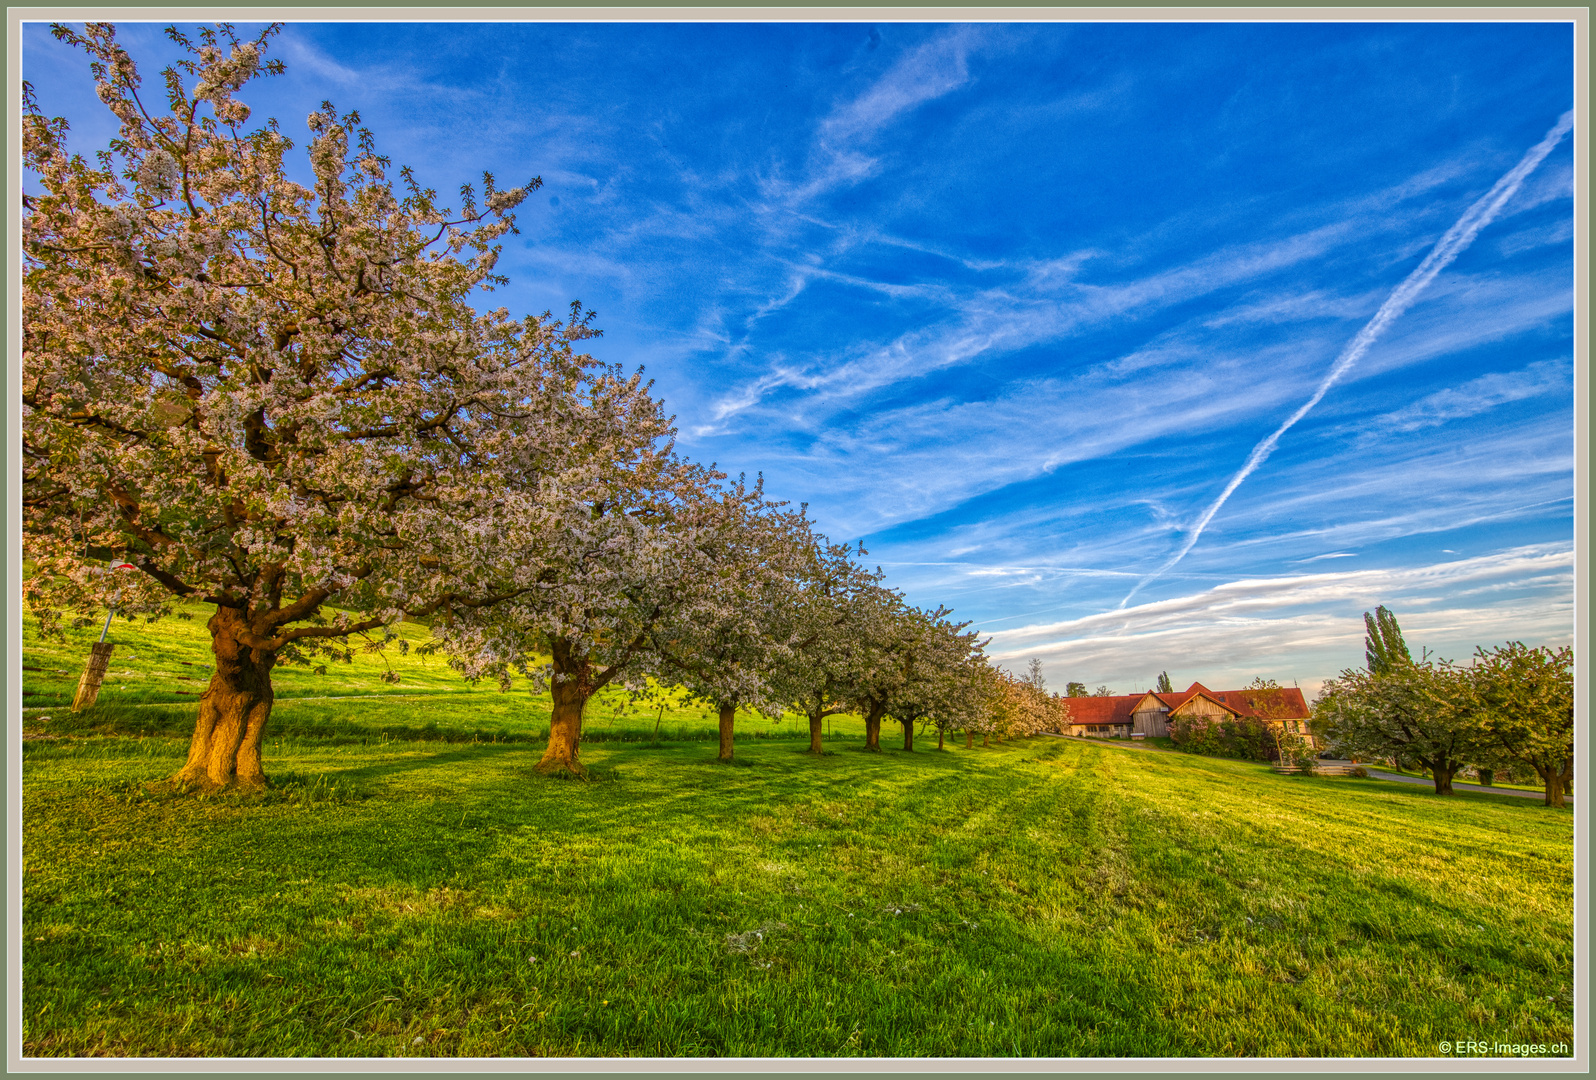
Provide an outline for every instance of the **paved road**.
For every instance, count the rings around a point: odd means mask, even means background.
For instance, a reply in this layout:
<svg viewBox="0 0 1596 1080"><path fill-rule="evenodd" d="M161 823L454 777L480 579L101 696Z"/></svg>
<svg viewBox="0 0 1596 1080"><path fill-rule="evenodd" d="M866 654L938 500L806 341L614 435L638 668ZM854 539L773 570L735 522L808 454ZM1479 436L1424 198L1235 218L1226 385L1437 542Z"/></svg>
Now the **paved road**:
<svg viewBox="0 0 1596 1080"><path fill-rule="evenodd" d="M1498 787L1482 787L1478 784L1454 780L1453 784L1454 790L1463 790L1544 800L1544 793L1540 792ZM1415 777L1368 768L1369 777L1423 785L1433 788L1433 779ZM1564 801L1571 805L1574 801L1572 795L1567 795Z"/></svg>

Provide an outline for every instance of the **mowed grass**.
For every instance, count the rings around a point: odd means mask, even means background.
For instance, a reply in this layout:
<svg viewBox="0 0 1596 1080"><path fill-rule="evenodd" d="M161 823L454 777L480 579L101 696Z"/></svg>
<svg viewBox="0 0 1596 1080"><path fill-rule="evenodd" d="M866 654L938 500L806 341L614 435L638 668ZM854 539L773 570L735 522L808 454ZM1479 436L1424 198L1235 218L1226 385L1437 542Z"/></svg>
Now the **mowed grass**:
<svg viewBox="0 0 1596 1080"><path fill-rule="evenodd" d="M792 743L751 743L726 767L703 745L599 744L585 754L607 780L586 784L535 779L536 746L423 742L363 746L276 739L267 756L283 788L255 799L150 797L138 785L178 766L182 740L98 738L25 747L23 1052L30 1055L1135 1055L1434 1055L1441 1040L1572 1043L1571 817L1522 799L1485 796L1450 801L1392 782L1279 778L1255 765L1046 739L989 750L808 756Z"/></svg>
<svg viewBox="0 0 1596 1080"><path fill-rule="evenodd" d="M84 716L31 711L28 730L63 736L24 742L23 1025L25 1055L1433 1056L1444 1039L1572 1045L1572 816L1525 799L1484 794L1442 799L1419 787L1375 780L1282 778L1255 764L1041 737L1017 745L869 754L845 723L817 759L800 742L758 736L739 743L735 765L714 762L713 717L678 709L679 740L650 745L653 716L610 719L611 731L640 735L583 744L593 784L538 779L535 698L464 686L441 663L389 655L402 680L361 697L283 693L265 751L275 788L262 796L170 797L151 790L182 763L187 740L130 718L169 709L171 732L191 726L193 703L114 701ZM142 628L154 673L204 661L202 622ZM288 670L311 689L364 675L369 656L320 676ZM749 735L799 733L802 725L739 721Z"/></svg>

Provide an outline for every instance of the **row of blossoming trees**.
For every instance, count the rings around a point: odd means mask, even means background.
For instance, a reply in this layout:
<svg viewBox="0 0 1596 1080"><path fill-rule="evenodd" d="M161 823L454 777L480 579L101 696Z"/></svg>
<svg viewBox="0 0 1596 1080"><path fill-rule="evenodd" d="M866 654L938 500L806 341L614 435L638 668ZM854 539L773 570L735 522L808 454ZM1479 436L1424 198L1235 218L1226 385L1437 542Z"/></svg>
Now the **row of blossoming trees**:
<svg viewBox="0 0 1596 1080"><path fill-rule="evenodd" d="M1393 613L1383 606L1366 614L1366 668L1345 670L1326 684L1314 704L1314 728L1332 748L1344 754L1391 760L1396 766L1414 762L1431 773L1437 794L1453 794L1452 779L1463 769L1474 768L1486 783L1495 771L1533 770L1543 784L1545 806L1562 807L1573 780L1575 749L1575 701L1572 647L1531 646L1515 641L1490 649L1479 647L1468 665L1431 658L1426 649L1415 661Z"/></svg>
<svg viewBox="0 0 1596 1080"><path fill-rule="evenodd" d="M260 755L276 664L347 652L350 634L391 631L404 616L430 622L432 640L468 678L528 676L553 694L549 743L539 769L577 773L583 704L600 688L658 679L719 708L724 757L738 708L805 714L816 752L826 715L858 710L876 749L883 719L899 721L909 747L917 723L1003 736L1058 726L1057 701L988 665L979 641L943 609L917 610L787 506L676 453L672 424L641 378L577 352L596 332L578 304L564 320L476 310L471 297L507 283L493 268L517 206L540 181L502 190L490 175L452 211L378 152L356 116L324 106L309 117L308 169L293 178L289 142L274 119L248 129L250 109L236 96L251 80L283 70L263 56L276 28L244 41L226 23L190 36L167 30L184 56L149 87L107 23L54 32L88 54L100 98L121 123L116 139L92 161L66 150L66 121L49 118L25 89L24 512L31 604L42 613L98 606L109 597L108 561L132 563L137 582L117 581L123 611L162 612L176 598L208 604L215 665L179 782L205 788L265 785Z"/></svg>

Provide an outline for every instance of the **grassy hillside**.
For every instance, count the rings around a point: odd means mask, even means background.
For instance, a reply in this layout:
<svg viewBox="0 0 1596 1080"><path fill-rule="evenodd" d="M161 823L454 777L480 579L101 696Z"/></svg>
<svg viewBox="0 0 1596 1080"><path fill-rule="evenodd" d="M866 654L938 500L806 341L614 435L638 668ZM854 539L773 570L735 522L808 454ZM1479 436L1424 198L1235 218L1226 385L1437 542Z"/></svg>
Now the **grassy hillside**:
<svg viewBox="0 0 1596 1080"><path fill-rule="evenodd" d="M278 734L352 740L422 738L452 741L545 741L551 705L548 694L531 694L526 683L504 693L493 682L466 684L440 655L402 654L396 642L381 651L359 652L363 639L357 636L351 642L357 651L350 663L281 666L274 671L275 702L269 731ZM98 639L101 624L66 630L66 643L39 641L36 619L24 616L23 702L25 731L43 734L184 734L192 731L199 697L210 677L208 609L197 604L180 607L178 615L150 624L122 619L114 623L108 639L117 645L95 707L75 716L68 711L90 647ZM662 740L701 740L717 738L717 717L708 707L678 698L664 708L628 705L625 692L610 690L597 695L586 711L584 738L591 741L652 739L657 726ZM778 723L745 711L737 720L742 738L808 738L803 718L791 715ZM832 737L863 740L863 721L855 717L837 717L831 723ZM412 648L428 640L424 626L403 624L397 632ZM396 684L383 680L390 671L399 678Z"/></svg>
<svg viewBox="0 0 1596 1080"><path fill-rule="evenodd" d="M430 704L445 721L533 725L530 695L461 689L437 662L408 660L397 689L377 682L364 700L287 700L283 714L314 706L343 736L269 736L265 760L278 788L259 797L167 798L144 787L181 764L182 737L79 734L24 743L24 1052L31 1055L1131 1055L1432 1056L1443 1039L1572 1044L1572 816L1523 799L1481 794L1446 800L1392 781L1280 778L1259 765L1045 738L1002 748L869 754L842 736L817 760L792 741L750 738L727 767L705 743L600 742L583 749L602 781L586 784L535 778L536 742L452 742L380 734ZM129 660L127 715L161 693L187 655L161 651L152 633ZM363 660L341 675L288 674L308 691L364 676Z"/></svg>

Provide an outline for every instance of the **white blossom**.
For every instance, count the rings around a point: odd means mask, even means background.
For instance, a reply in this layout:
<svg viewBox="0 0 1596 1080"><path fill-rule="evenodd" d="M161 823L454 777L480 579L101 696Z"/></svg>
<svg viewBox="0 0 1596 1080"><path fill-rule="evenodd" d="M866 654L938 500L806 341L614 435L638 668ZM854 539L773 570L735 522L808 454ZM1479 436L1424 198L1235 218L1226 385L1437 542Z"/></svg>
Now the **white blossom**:
<svg viewBox="0 0 1596 1080"><path fill-rule="evenodd" d="M139 170L139 181L149 193L159 199L163 199L169 196L176 190L181 178L180 168L175 158L164 149L156 149L146 154Z"/></svg>

